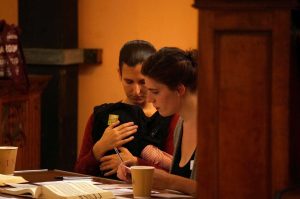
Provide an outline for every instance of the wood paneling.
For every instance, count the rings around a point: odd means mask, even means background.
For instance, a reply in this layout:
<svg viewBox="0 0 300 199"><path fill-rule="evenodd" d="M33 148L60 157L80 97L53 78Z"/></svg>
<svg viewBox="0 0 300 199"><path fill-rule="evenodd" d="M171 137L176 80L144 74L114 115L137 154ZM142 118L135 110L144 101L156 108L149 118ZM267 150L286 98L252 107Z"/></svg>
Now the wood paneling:
<svg viewBox="0 0 300 199"><path fill-rule="evenodd" d="M49 77L36 77L30 77L31 86L28 93L23 93L15 90L12 81L8 80L0 80L0 145L18 146L16 166L16 170L31 169L40 169L41 149L41 125L40 127L41 114L40 107L41 103L40 98L42 90L45 86L49 78Z"/></svg>
<svg viewBox="0 0 300 199"><path fill-rule="evenodd" d="M218 140L218 151L219 183L221 198L230 198L230 196L237 198L254 197L253 193L260 192L267 198L268 188L270 173L269 168L270 161L269 161L271 145L269 137L270 131L270 119L268 102L270 102L270 74L272 74L270 68L270 34L267 32L216 32L216 69L218 77L216 77L218 93L218 120L219 120L217 132ZM229 178L231 184L243 187L244 192L236 192L234 186L227 186Z"/></svg>
<svg viewBox="0 0 300 199"><path fill-rule="evenodd" d="M277 9L269 10L252 9L247 10L243 9L225 10L202 9L199 13L199 48L200 54L199 101L199 140L198 144L199 155L198 190L201 198L210 199L216 198L229 199L262 199L273 198L276 192L288 186L289 182L289 94L290 46L290 11Z"/></svg>

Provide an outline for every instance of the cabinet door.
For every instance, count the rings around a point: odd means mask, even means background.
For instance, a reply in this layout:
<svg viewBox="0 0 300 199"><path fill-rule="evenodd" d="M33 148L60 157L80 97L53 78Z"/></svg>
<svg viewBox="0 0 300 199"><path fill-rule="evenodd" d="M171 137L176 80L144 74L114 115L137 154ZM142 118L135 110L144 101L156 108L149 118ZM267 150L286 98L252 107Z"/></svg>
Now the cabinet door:
<svg viewBox="0 0 300 199"><path fill-rule="evenodd" d="M0 98L0 144L3 145L18 146L17 158L16 165L16 170L29 169L36 169L40 168L40 98L39 94L23 94L25 95L13 96L8 96Z"/></svg>
<svg viewBox="0 0 300 199"><path fill-rule="evenodd" d="M290 11L283 9L256 9L250 10L234 8L230 9L199 9L199 49L200 53L199 94L199 139L198 146L199 152L198 185L199 197L207 199L219 198L226 199L265 199L274 197L275 192L284 188L288 185L289 177L289 93L290 47Z"/></svg>

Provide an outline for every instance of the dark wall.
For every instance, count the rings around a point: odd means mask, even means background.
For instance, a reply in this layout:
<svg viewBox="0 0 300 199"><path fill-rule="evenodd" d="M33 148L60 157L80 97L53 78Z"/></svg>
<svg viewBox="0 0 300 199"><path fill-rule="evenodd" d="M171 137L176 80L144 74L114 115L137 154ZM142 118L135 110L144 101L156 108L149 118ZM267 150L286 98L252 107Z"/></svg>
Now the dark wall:
<svg viewBox="0 0 300 199"><path fill-rule="evenodd" d="M77 109L78 75L78 65L46 65L36 64L34 65L28 65L29 74L49 75L52 77L42 95L41 153L41 167L51 169L73 170L77 155ZM20 0L19 3L19 25L21 29L21 41L24 48L47 48L56 49L77 48L77 36L78 38L77 27L78 22L77 15L77 0Z"/></svg>
<svg viewBox="0 0 300 199"><path fill-rule="evenodd" d="M52 48L76 48L77 46L78 31L77 30L77 0L28 0L24 1L20 0L19 3L19 22L22 32L21 36L23 45L25 47Z"/></svg>

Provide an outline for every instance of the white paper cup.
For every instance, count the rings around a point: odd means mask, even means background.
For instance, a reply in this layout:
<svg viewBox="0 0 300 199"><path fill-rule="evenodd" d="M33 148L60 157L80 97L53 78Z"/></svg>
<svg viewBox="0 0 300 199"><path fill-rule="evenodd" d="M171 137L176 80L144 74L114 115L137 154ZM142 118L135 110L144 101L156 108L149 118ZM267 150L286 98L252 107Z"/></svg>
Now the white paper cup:
<svg viewBox="0 0 300 199"><path fill-rule="evenodd" d="M151 198L151 194L152 184L153 179L154 167L150 166L133 166L131 167L130 167L132 179L133 192L134 198L141 199L146 199Z"/></svg>
<svg viewBox="0 0 300 199"><path fill-rule="evenodd" d="M15 169L16 162L17 152L18 147L10 146L0 146L0 174L12 175L14 173Z"/></svg>

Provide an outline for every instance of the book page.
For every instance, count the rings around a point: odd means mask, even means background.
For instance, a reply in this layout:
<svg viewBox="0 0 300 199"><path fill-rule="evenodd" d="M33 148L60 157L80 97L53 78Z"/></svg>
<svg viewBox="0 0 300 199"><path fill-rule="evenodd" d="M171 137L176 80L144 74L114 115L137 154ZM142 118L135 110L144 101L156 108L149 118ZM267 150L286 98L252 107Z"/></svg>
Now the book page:
<svg viewBox="0 0 300 199"><path fill-rule="evenodd" d="M42 185L42 191L44 198L55 198L59 197L64 198L70 198L80 196L84 196L93 195L95 199L96 198L105 198L109 199L110 198L114 198L114 196L112 192L111 191L103 190L94 185L90 182L83 181L79 182L80 181L74 182L62 182L64 181L53 184L50 184Z"/></svg>
<svg viewBox="0 0 300 199"><path fill-rule="evenodd" d="M24 178L20 176L6 175L0 174L0 186L3 186L7 184L8 183L21 183L28 182L28 181L24 179Z"/></svg>
<svg viewBox="0 0 300 199"><path fill-rule="evenodd" d="M38 198L41 192L40 189L40 187L32 185L33 186L27 187L21 187L5 188L1 188L0 191L2 193L4 193L12 195L24 196L25 197Z"/></svg>

